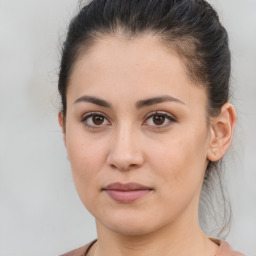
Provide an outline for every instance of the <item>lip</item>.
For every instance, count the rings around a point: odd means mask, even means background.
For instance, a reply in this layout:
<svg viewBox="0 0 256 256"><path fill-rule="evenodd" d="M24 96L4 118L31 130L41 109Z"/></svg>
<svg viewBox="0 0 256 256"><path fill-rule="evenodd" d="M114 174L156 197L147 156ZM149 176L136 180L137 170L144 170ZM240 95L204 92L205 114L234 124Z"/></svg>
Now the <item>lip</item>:
<svg viewBox="0 0 256 256"><path fill-rule="evenodd" d="M145 196L153 190L152 188L142 185L138 183L124 183L126 184L120 183L112 183L103 188L103 191L105 191L109 197L116 201L120 203L130 203L135 201Z"/></svg>

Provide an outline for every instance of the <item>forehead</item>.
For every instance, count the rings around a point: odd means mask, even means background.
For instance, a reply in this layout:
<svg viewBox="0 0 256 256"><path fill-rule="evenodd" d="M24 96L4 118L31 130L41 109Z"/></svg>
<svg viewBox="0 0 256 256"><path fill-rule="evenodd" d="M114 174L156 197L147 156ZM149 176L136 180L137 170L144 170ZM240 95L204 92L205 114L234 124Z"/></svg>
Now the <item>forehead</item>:
<svg viewBox="0 0 256 256"><path fill-rule="evenodd" d="M100 71L106 70L110 71L115 67L118 67L118 71L127 69L136 71L141 72L141 71L162 69L163 72L167 70L178 68L182 69L186 71L183 61L178 56L175 51L170 48L167 48L156 36L150 35L145 35L140 37L128 38L122 35L117 35L113 36L107 36L94 41L94 43L90 44L88 48L82 49L78 59L74 66L74 73L82 69L87 65L91 67L89 69L96 68Z"/></svg>
<svg viewBox="0 0 256 256"><path fill-rule="evenodd" d="M203 87L194 84L189 78L183 61L174 50L166 47L158 38L151 35L147 35L131 39L121 36L116 35L102 38L94 42L91 47L81 54L75 64L70 81L67 96L77 97L84 93L97 94L108 96L121 95L131 96L135 101L141 98L144 93L144 98L162 94L170 94L188 103L193 99L193 101L206 101L206 94Z"/></svg>

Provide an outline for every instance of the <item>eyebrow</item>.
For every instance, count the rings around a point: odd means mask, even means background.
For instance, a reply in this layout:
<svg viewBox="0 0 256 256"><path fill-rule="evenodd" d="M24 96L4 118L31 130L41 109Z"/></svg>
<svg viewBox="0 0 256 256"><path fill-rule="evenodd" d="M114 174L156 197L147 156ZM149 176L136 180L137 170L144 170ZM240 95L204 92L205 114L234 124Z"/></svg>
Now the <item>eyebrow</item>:
<svg viewBox="0 0 256 256"><path fill-rule="evenodd" d="M112 108L112 105L106 101L102 99L96 97L88 96L83 96L81 97L76 100L75 101L74 103L84 102L88 102L92 103L96 105L102 106L103 107Z"/></svg>
<svg viewBox="0 0 256 256"><path fill-rule="evenodd" d="M168 95L163 95L165 96L160 96L143 100L136 102L136 108L140 109L141 108L153 105L160 103L167 102L175 102L183 104L185 104L185 103L178 99Z"/></svg>
<svg viewBox="0 0 256 256"><path fill-rule="evenodd" d="M165 96L160 96L147 99L143 100L137 101L135 105L137 109L138 109L149 106L165 102L176 102L181 104L185 104L185 103L178 99L168 95L163 95ZM89 102L103 107L112 108L112 104L102 99L96 97L90 96L83 96L79 98L73 103L85 102Z"/></svg>

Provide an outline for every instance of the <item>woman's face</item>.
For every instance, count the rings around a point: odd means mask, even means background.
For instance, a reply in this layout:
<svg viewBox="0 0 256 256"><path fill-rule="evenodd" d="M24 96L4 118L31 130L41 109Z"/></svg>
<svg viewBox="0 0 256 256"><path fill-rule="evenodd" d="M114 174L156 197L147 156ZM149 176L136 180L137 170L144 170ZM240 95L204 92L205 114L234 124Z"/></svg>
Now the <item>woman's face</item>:
<svg viewBox="0 0 256 256"><path fill-rule="evenodd" d="M179 222L188 224L197 219L197 210L200 190L207 163L207 155L209 144L209 130L206 120L207 97L204 88L193 84L188 77L183 62L175 53L168 50L155 38L148 36L130 40L118 36L108 37L98 41L84 54L76 61L67 92L67 109L64 139L72 169L75 186L84 205L95 217L99 225L122 234L146 234L167 225L173 225Z"/></svg>

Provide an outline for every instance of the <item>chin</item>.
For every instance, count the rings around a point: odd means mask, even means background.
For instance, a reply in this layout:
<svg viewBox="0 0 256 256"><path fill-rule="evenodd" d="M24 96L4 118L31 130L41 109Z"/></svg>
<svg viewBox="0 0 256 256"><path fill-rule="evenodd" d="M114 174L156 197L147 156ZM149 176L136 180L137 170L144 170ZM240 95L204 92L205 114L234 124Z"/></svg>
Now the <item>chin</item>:
<svg viewBox="0 0 256 256"><path fill-rule="evenodd" d="M139 225L132 225L129 223L122 223L122 225L112 225L108 228L112 230L112 231L121 235L128 236L141 236L146 235L154 231L154 228L149 226L147 225L149 224Z"/></svg>
<svg viewBox="0 0 256 256"><path fill-rule="evenodd" d="M129 213L123 214L117 213L110 216L106 216L106 214L103 218L99 218L101 219L100 223L104 225L107 229L112 230L112 231L121 235L130 236L139 236L146 235L160 228L161 228L161 223L159 223L155 220L159 220L159 219L156 215L155 218L153 214L147 214Z"/></svg>

